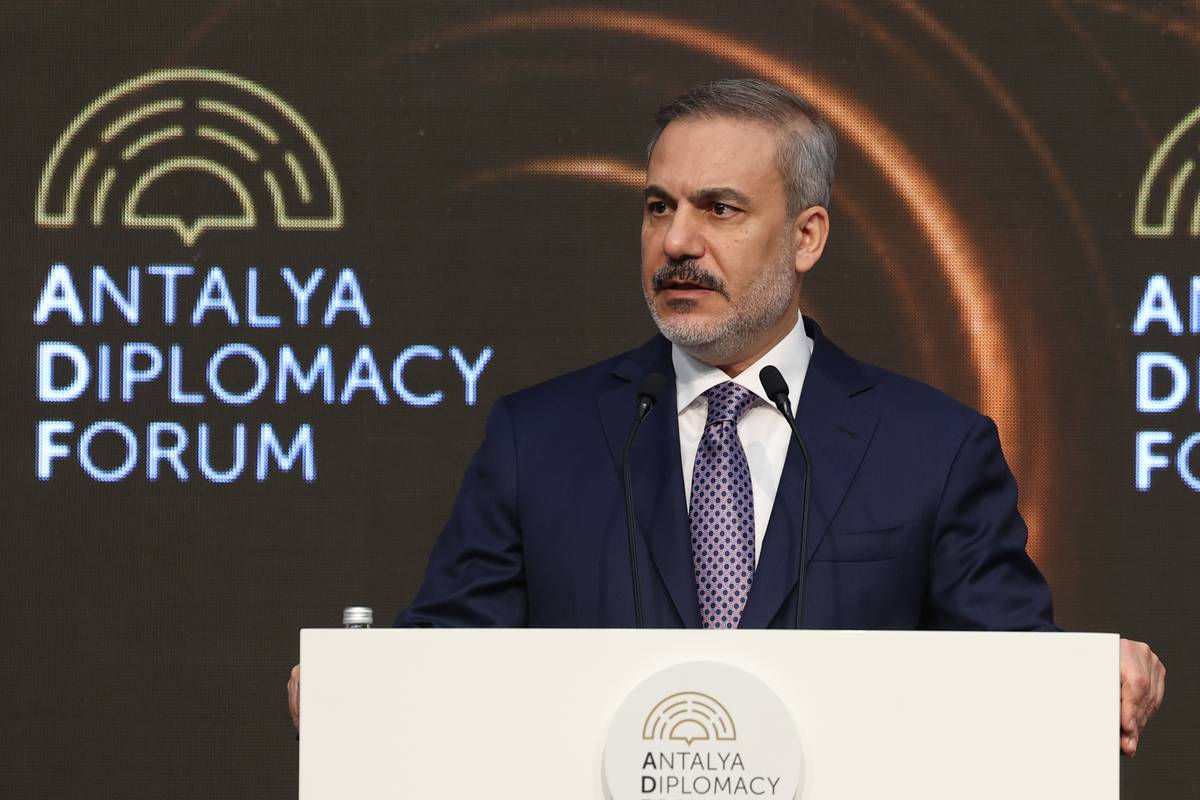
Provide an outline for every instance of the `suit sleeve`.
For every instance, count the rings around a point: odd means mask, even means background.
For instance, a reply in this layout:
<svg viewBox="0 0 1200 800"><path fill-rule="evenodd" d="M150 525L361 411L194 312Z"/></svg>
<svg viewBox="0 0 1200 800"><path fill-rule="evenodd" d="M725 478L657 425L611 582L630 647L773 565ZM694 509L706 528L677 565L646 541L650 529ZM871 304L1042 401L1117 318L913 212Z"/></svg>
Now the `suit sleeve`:
<svg viewBox="0 0 1200 800"><path fill-rule="evenodd" d="M395 627L521 627L527 624L527 600L521 535L518 517L518 467L513 422L504 400L500 399L489 417L482 445L469 464L449 520L433 548L422 585L412 605L396 617Z"/></svg>
<svg viewBox="0 0 1200 800"><path fill-rule="evenodd" d="M968 430L951 465L938 509L935 526L923 627L950 630L1055 630L1049 586L1026 551L1028 532L1017 506L1017 486L1003 456L996 427L990 419L980 416Z"/></svg>

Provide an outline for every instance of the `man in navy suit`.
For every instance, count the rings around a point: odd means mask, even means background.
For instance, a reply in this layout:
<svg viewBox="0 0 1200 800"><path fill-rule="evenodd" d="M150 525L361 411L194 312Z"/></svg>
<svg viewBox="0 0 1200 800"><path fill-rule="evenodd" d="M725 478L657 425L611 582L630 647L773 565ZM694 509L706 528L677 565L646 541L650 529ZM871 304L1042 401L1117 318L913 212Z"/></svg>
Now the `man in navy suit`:
<svg viewBox="0 0 1200 800"><path fill-rule="evenodd" d="M792 627L799 573L804 461L759 378L761 368L774 365L786 378L799 429L812 457L812 493L802 625L809 628L1054 630L1049 587L1025 551L1027 531L1017 509L1017 493L992 421L925 385L849 358L800 312L800 282L821 256L829 231L828 205L836 146L831 130L805 102L776 86L739 79L701 86L662 108L648 163L642 231L642 289L661 335L634 351L499 400L413 605L397 617L398 626L632 627L635 616L622 488L622 451L645 375L658 372L668 379L632 450L640 589L646 624L652 627ZM1122 750L1134 753L1140 729L1161 703L1166 670L1145 644L1121 642Z"/></svg>

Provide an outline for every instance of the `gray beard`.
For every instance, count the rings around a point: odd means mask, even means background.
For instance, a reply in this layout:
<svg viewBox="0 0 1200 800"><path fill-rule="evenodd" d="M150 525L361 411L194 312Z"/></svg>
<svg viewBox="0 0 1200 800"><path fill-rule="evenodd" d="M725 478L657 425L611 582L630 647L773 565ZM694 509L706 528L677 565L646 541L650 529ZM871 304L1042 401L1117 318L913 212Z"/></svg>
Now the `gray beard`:
<svg viewBox="0 0 1200 800"><path fill-rule="evenodd" d="M790 236L785 240L775 263L769 266L738 300L732 303L723 317L714 322L706 323L694 319L687 313L696 304L690 300L679 300L669 304L676 313L669 318L662 317L654 302L654 290L643 289L651 316L663 336L701 362L713 366L730 363L748 348L788 310L797 278L791 267Z"/></svg>

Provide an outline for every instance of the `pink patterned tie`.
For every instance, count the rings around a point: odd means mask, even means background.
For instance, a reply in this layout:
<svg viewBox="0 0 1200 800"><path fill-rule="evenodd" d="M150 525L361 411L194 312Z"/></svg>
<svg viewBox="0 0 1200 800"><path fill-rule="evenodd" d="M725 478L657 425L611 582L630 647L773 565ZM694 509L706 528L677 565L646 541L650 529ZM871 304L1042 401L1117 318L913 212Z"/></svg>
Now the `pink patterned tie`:
<svg viewBox="0 0 1200 800"><path fill-rule="evenodd" d="M704 392L708 402L706 426L698 447L693 474L690 514L691 538L699 603L704 628L737 628L754 578L754 516L751 478L744 451L737 433L737 422L756 399L756 395L734 382L727 381Z"/></svg>

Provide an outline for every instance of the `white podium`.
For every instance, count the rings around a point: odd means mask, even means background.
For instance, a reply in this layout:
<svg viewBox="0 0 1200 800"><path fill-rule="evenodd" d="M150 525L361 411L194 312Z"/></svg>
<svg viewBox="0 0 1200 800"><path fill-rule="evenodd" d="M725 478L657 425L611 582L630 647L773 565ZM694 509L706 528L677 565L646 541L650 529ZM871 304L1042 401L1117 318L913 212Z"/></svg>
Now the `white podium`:
<svg viewBox="0 0 1200 800"><path fill-rule="evenodd" d="M1117 800L1118 790L1119 679L1117 635L1094 634L806 631L561 630L375 630L302 630L300 800L520 798L524 800L575 800L634 797L646 800L775 797L833 800L961 798ZM800 788L786 795L793 777Z"/></svg>

